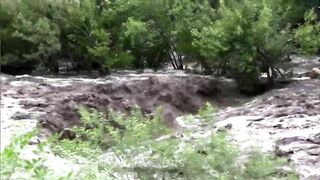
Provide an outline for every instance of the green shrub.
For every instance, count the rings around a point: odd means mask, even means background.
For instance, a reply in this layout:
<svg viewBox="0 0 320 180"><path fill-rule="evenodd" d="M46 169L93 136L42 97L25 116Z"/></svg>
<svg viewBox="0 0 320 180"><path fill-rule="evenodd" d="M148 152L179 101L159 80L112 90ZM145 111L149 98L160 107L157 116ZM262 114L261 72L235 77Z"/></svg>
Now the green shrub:
<svg viewBox="0 0 320 180"><path fill-rule="evenodd" d="M319 53L320 51L320 22L317 21L317 16L314 10L310 10L305 16L305 21L306 21L303 25L298 28L295 34L296 37L300 46L301 46L300 50L305 54L312 54Z"/></svg>
<svg viewBox="0 0 320 180"><path fill-rule="evenodd" d="M44 162L46 159L41 157L31 158L26 159L26 157L22 157L21 155L24 151L30 140L39 132L34 131L24 135L14 138L10 144L6 146L0 154L1 166L1 179L6 179L33 180L52 180L56 179L58 180L69 179L72 175L71 173L65 176L66 177L61 176L59 177L54 175L50 168L45 165ZM41 144L32 152L38 155L43 152L43 147L47 144Z"/></svg>
<svg viewBox="0 0 320 180"><path fill-rule="evenodd" d="M49 62L49 57L59 52L61 46L59 40L59 27L55 26L57 25L52 23L45 17L38 19L34 22L27 20L21 13L17 17L16 21L13 26L17 30L13 34L13 36L21 39L28 43L32 48L30 52L31 53L23 54L23 58L34 61L39 61L37 64L50 68L57 67L57 63Z"/></svg>
<svg viewBox="0 0 320 180"><path fill-rule="evenodd" d="M29 160L22 158L20 154L27 145L36 132L29 133L16 139L1 152L1 177L7 179L13 178L28 179L103 179L215 179L298 179L294 172L290 172L284 175L280 168L287 164L286 160L277 158L273 156L255 151L249 153L248 160L240 161L239 156L240 154L236 146L228 142L226 136L226 132L212 132L212 134L204 138L192 138L192 132L184 131L184 137L180 138L172 136L172 131L165 125L164 121L161 117L161 109L157 110L153 118L149 118L144 115L136 108L131 115L124 115L120 113L112 111L107 117L98 111L81 108L79 109L82 119L83 126L72 128L72 131L76 133L76 138L72 140L66 139L59 141L57 136L47 143L39 145L35 153L39 155L43 150L43 146L50 145L54 153L61 156L75 160L81 167L77 172L70 173L64 177L56 177L49 168L44 165L45 158L37 158ZM198 117L205 118L204 124L212 125L212 106L208 105L201 110L197 116L189 116L189 119L193 117Z"/></svg>
<svg viewBox="0 0 320 180"><path fill-rule="evenodd" d="M40 64L49 65L48 57L60 51L59 33L59 29L55 24L45 17L48 9L48 4L45 0L40 2L32 0L28 1L24 0L20 1L14 0L11 1L5 0L1 4L1 16L0 20L1 24L1 59L1 64L4 68L9 67L20 69L25 69L29 71L36 68Z"/></svg>
<svg viewBox="0 0 320 180"><path fill-rule="evenodd" d="M207 68L217 69L227 73L237 81L240 89L249 90L258 86L261 73L267 72L270 83L277 75L276 69L278 64L284 56L291 52L292 48L288 48L292 43L292 36L288 28L280 28L276 22L277 16L268 1L259 2L251 0L244 0L239 2L221 1L221 4L217 11L218 19L211 24L199 30L194 30L193 35L195 38L193 42L194 47L199 49L201 55L207 58L209 66ZM269 75L269 68L271 72Z"/></svg>
<svg viewBox="0 0 320 180"><path fill-rule="evenodd" d="M85 109L80 109L80 113L82 117L83 126L74 128L74 132L78 134L74 140L65 140L61 143L56 143L55 148L70 153L74 152L78 155L88 156L90 166L85 166L85 170L80 177L86 177L89 175L95 179L112 178L120 179L124 178L143 179L287 179L289 176L292 180L298 178L293 172L287 176L280 173L280 168L288 163L283 159L280 159L270 155L256 152L249 153L248 161L240 162L239 157L240 154L236 147L227 141L226 132L213 132L209 137L193 139L191 132L185 130L183 139L172 136L172 131L165 125L164 120L160 118L161 109L158 109L153 118L147 118L138 110L134 110L130 116L115 112L111 112L107 118L96 111L89 111ZM206 120L202 123L209 124L213 124L209 117L213 109L210 105L199 112L199 117L204 117ZM98 147L106 153L99 153L94 155L98 158L93 158L87 154L82 154L82 152L91 152ZM92 144L90 146L81 146L86 143ZM75 146L68 146L73 143ZM72 148L76 146L80 147L78 148ZM68 141L68 145L64 144Z"/></svg>

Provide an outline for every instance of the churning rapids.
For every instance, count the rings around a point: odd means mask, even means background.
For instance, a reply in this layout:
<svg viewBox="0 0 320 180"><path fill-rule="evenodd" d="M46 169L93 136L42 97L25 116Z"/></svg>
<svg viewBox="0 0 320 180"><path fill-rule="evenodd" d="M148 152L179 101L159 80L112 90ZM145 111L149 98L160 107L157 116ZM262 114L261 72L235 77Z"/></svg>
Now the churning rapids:
<svg viewBox="0 0 320 180"><path fill-rule="evenodd" d="M110 108L124 112L128 112L136 105L140 106L142 111L148 114L152 114L156 107L161 105L164 110L163 116L169 126L178 131L181 128L194 128L195 136L205 134L208 128L195 124L191 126L184 124L179 117L191 113L195 113L206 101L217 105L217 113L213 116L217 128L227 128L233 142L239 145L242 150L249 148L253 145L260 148L260 150L273 152L279 156L284 156L292 160L302 179L320 179L320 80L304 78L294 81L279 89L274 89L255 97L246 97L238 93L234 82L229 79L187 74L180 72L168 72L148 73L137 74L129 72L95 79L83 77L45 77L24 75L18 76L1 75L1 150L8 144L13 136L21 135L40 125L42 129L41 135L47 136L79 123L79 116L76 109L79 104L104 111ZM49 153L50 162L59 168L57 172L74 169L70 163ZM304 70L311 70L307 63L302 63L302 59L297 58L296 63L301 63L295 70L298 75L303 77ZM37 142L44 138L39 135ZM315 63L310 65L315 68ZM66 131L65 136L70 136ZM316 66L320 66L317 61Z"/></svg>

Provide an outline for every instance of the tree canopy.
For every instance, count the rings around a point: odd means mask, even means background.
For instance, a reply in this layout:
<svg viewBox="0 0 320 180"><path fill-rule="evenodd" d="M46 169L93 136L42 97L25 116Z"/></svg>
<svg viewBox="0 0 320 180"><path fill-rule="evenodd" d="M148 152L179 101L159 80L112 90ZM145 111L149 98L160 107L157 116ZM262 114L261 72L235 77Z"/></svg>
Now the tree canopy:
<svg viewBox="0 0 320 180"><path fill-rule="evenodd" d="M20 68L31 71L58 71L58 60L63 59L69 59L78 70L96 69L107 74L111 69L130 68L151 68L158 69L168 64L177 69L184 69L187 62L195 62L201 65L207 72L227 75L236 79L240 84L252 86L256 84L261 73L266 72L271 82L277 74L277 65L282 61L284 57L293 52L308 54L320 53L320 0L314 0L211 0L179 0L175 1L159 0L65 0L56 1L32 0L2 0L0 16L1 28L1 64L4 70L8 68Z"/></svg>

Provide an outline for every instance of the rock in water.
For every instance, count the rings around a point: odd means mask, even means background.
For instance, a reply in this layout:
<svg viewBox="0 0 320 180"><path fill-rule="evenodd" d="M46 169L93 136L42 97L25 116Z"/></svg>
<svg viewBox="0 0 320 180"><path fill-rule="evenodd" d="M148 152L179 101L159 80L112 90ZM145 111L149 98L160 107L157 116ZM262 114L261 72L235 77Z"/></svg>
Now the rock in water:
<svg viewBox="0 0 320 180"><path fill-rule="evenodd" d="M309 74L309 77L313 79L319 78L320 76L320 69L318 68L313 68Z"/></svg>

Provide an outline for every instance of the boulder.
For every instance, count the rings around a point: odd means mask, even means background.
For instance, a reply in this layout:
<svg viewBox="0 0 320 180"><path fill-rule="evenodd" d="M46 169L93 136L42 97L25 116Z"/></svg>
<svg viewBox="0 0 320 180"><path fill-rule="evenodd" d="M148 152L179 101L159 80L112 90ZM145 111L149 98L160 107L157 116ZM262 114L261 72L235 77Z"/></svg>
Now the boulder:
<svg viewBox="0 0 320 180"><path fill-rule="evenodd" d="M316 79L320 77L320 69L318 68L314 68L309 72L308 76L313 79Z"/></svg>

